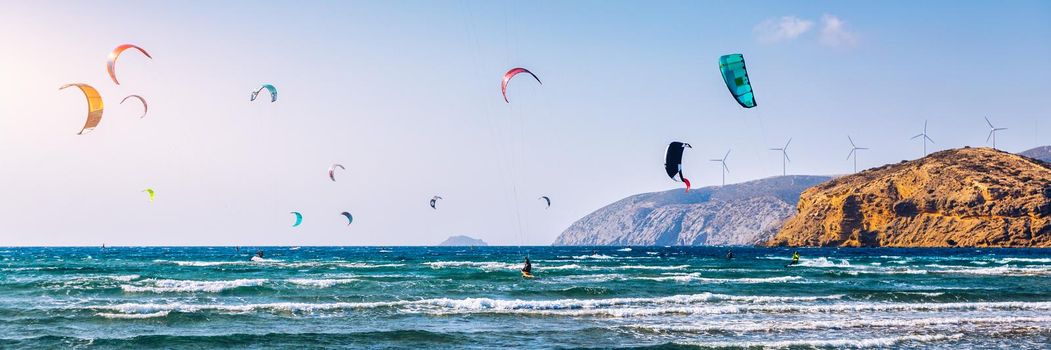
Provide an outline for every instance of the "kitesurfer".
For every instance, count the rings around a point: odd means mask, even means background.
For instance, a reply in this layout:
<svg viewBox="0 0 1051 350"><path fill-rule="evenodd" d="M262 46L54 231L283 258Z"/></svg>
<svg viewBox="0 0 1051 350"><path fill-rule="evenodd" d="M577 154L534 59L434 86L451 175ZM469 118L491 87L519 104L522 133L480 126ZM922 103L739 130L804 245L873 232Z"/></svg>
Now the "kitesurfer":
<svg viewBox="0 0 1051 350"><path fill-rule="evenodd" d="M795 265L799 263L799 260L800 256L798 252L799 251L795 251L792 256L792 260L791 265Z"/></svg>
<svg viewBox="0 0 1051 350"><path fill-rule="evenodd" d="M734 254L733 254L732 250L728 250L726 255L726 259L728 260L732 260L734 258Z"/></svg>
<svg viewBox="0 0 1051 350"><path fill-rule="evenodd" d="M263 259L264 257L264 252L262 250L258 250L256 254L256 257L260 258L258 259Z"/></svg>
<svg viewBox="0 0 1051 350"><path fill-rule="evenodd" d="M523 268L521 270L524 274L531 275L531 271L532 267L530 260L527 255L525 259Z"/></svg>

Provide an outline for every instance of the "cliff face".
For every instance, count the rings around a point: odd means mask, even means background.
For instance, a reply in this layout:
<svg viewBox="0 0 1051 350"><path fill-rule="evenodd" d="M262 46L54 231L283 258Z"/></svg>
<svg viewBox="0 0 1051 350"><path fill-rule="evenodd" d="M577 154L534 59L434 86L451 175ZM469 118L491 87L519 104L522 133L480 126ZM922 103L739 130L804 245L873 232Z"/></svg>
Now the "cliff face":
<svg viewBox="0 0 1051 350"><path fill-rule="evenodd" d="M794 207L801 190L830 179L822 176L784 176L736 184L695 189L687 193L681 189L630 196L600 209L579 220L566 229L553 244L557 245L752 245L764 243L775 233L782 222L794 213Z"/></svg>
<svg viewBox="0 0 1051 350"><path fill-rule="evenodd" d="M813 246L874 246L919 247L980 246L1051 247L1051 164L987 148L966 148L939 152L921 159L867 170L857 174L841 177L804 191L798 203L798 215L788 220L768 245Z"/></svg>

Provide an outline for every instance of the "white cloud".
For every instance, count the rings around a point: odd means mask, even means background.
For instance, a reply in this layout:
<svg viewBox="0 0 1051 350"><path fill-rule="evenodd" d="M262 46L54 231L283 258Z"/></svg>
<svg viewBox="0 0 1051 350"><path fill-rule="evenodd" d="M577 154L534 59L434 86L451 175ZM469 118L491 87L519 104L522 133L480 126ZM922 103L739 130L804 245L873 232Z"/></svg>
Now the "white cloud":
<svg viewBox="0 0 1051 350"><path fill-rule="evenodd" d="M771 43L792 40L809 31L813 26L815 22L792 16L785 16L778 18L771 18L764 21L755 26L753 30L757 35L760 42L767 43Z"/></svg>
<svg viewBox="0 0 1051 350"><path fill-rule="evenodd" d="M820 41L823 45L836 47L843 46L857 46L858 38L857 34L847 29L846 22L835 16L826 14L821 18L822 26L820 37Z"/></svg>

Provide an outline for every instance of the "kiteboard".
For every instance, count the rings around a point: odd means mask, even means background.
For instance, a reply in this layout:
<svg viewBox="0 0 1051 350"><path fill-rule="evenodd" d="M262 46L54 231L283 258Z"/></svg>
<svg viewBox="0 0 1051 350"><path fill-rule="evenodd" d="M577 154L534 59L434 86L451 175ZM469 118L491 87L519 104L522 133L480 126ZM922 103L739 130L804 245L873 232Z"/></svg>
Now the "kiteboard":
<svg viewBox="0 0 1051 350"><path fill-rule="evenodd" d="M535 277L531 273L523 271L521 271L522 277L528 279L532 279Z"/></svg>

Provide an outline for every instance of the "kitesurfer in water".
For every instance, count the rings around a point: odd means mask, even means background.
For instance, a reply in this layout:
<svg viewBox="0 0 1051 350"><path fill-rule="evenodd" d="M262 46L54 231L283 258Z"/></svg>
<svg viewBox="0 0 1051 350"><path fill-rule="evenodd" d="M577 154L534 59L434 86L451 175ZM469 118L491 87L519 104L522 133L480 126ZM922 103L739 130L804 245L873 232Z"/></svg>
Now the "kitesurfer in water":
<svg viewBox="0 0 1051 350"><path fill-rule="evenodd" d="M531 276L531 272L532 266L530 260L527 255L525 259L523 268L520 270L525 274L530 274Z"/></svg>
<svg viewBox="0 0 1051 350"><path fill-rule="evenodd" d="M732 260L734 258L734 254L733 254L732 250L728 250L726 255L726 259L728 260Z"/></svg>
<svg viewBox="0 0 1051 350"><path fill-rule="evenodd" d="M257 257L260 259L263 259L264 257L264 252L262 250L258 250L260 251L257 251L256 256Z"/></svg>
<svg viewBox="0 0 1051 350"><path fill-rule="evenodd" d="M792 258L792 261L790 265L795 265L799 263L799 260L800 256L798 252L799 251L794 251Z"/></svg>

